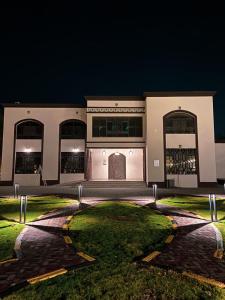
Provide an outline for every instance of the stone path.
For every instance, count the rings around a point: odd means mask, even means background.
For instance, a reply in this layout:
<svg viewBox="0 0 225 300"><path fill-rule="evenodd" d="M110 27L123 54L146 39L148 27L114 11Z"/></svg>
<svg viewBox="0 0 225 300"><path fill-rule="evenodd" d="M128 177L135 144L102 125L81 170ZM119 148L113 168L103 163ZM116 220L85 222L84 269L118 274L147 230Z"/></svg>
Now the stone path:
<svg viewBox="0 0 225 300"><path fill-rule="evenodd" d="M72 205L55 211L42 216L42 218L29 224L21 233L17 239L16 245L16 249L18 260L10 261L8 263L0 264L0 295L4 295L4 292L11 288L21 287L26 284L28 279L62 268L68 268L77 267L87 263L87 260L76 254L76 252L70 245L65 243L64 236L67 232L62 230L63 225L67 223L67 218L75 213L78 208L78 205Z"/></svg>
<svg viewBox="0 0 225 300"><path fill-rule="evenodd" d="M164 215L172 216L177 225L177 228L174 240L164 248L160 254L153 259L150 263L157 266L182 272L189 272L225 283L225 261L217 258L213 256L217 248L216 232L214 227L209 221L199 218L194 214L175 208L162 205L157 205L157 207Z"/></svg>

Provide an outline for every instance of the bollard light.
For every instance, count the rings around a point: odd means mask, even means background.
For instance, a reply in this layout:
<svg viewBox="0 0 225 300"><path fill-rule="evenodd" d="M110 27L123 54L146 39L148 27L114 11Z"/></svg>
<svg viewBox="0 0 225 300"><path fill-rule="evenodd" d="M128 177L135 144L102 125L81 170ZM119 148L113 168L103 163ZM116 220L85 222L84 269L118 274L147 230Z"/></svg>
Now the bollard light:
<svg viewBox="0 0 225 300"><path fill-rule="evenodd" d="M19 196L19 185L20 184L16 183L14 185L14 198L17 198L18 200Z"/></svg>
<svg viewBox="0 0 225 300"><path fill-rule="evenodd" d="M218 221L217 217L217 213L216 200L216 196L214 193L212 196L214 211L214 222L217 222Z"/></svg>
<svg viewBox="0 0 225 300"><path fill-rule="evenodd" d="M157 197L157 184L153 184L153 195L155 203L156 203Z"/></svg>
<svg viewBox="0 0 225 300"><path fill-rule="evenodd" d="M83 192L83 187L80 183L80 185L78 185L78 199L81 204L82 190Z"/></svg>
<svg viewBox="0 0 225 300"><path fill-rule="evenodd" d="M26 222L26 218L27 202L27 195L21 195L20 198L20 223L21 223L25 224ZM23 222L22 220L23 217Z"/></svg>
<svg viewBox="0 0 225 300"><path fill-rule="evenodd" d="M216 222L218 221L217 216L216 198L216 195L214 194L209 194L209 204L211 219L212 222Z"/></svg>
<svg viewBox="0 0 225 300"><path fill-rule="evenodd" d="M209 194L209 204L210 212L211 220L213 223L213 216L212 203L212 196L213 195Z"/></svg>

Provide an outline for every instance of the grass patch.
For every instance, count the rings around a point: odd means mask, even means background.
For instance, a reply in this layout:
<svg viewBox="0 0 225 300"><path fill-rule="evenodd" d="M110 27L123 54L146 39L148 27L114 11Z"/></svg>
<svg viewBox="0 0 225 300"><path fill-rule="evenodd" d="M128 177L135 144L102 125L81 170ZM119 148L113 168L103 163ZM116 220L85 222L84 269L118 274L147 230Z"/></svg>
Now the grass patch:
<svg viewBox="0 0 225 300"><path fill-rule="evenodd" d="M96 263L88 267L81 269L71 271L64 275L32 286L29 286L7 297L6 300L31 299L73 299L77 300L92 299L100 300L117 299L121 300L132 299L225 299L224 291L205 285L200 284L193 280L185 277L172 271L166 271L155 267L141 268L133 261L136 256L142 254L148 249L160 248L165 239L171 231L171 223L163 216L147 208L137 206L133 204L124 202L106 202L95 207L87 209L76 215L71 224L71 230L73 237L73 241L77 249L97 258Z"/></svg>
<svg viewBox="0 0 225 300"><path fill-rule="evenodd" d="M19 224L12 222L1 220L0 221L0 260L5 260L11 258L13 253L13 249L15 244L15 241L17 237L20 232L24 227L24 225L23 224Z"/></svg>
<svg viewBox="0 0 225 300"><path fill-rule="evenodd" d="M208 198L204 197L178 196L180 197L172 197L163 199L159 201L159 203L173 206L184 209L185 210L191 211L209 220L211 219L210 215L209 204ZM225 199L216 199L218 218L219 222L214 223L220 230L223 237L224 243L225 241Z"/></svg>
<svg viewBox="0 0 225 300"><path fill-rule="evenodd" d="M0 198L0 260L4 260L12 257L16 238L24 227L24 225L19 223L19 200L10 198L11 199ZM61 208L67 205L74 203L74 200L68 199L59 198L55 196L43 196L41 197L32 197L28 198L27 213L27 222L31 221L44 213L54 209Z"/></svg>
<svg viewBox="0 0 225 300"><path fill-rule="evenodd" d="M75 200L69 199L60 198L56 196L38 196L36 197L28 197L27 208L27 222L34 220L36 218L46 212L50 211L54 209L61 208L67 205L75 204ZM19 211L20 213L19 200L17 199L10 198L8 199L4 198L0 198L0 219L5 219L14 221L19 222Z"/></svg>

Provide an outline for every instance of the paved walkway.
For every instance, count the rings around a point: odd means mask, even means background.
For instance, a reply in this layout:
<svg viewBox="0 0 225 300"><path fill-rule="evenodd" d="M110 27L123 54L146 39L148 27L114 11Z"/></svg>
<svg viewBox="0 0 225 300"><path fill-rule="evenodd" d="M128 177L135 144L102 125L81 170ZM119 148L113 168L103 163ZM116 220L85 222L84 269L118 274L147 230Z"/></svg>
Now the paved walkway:
<svg viewBox="0 0 225 300"><path fill-rule="evenodd" d="M65 233L62 229L63 225L68 222L67 218L75 213L78 208L77 204L72 206L69 206L44 215L40 220L30 223L21 233L17 239L16 246L17 257L20 259L8 263L0 264L0 294L13 287L19 287L25 285L28 279L62 268L70 268L79 266L88 262L85 259L77 255L74 249L70 245L65 243L64 237Z"/></svg>
<svg viewBox="0 0 225 300"><path fill-rule="evenodd" d="M150 263L157 266L182 272L190 272L225 283L225 261L217 258L213 256L217 248L216 230L209 221L202 219L191 213L175 208L162 205L157 205L157 207L164 215L172 216L177 225L177 228L174 240L164 248L160 254L153 259Z"/></svg>
<svg viewBox="0 0 225 300"><path fill-rule="evenodd" d="M148 197L153 195L152 188L143 187L139 188L134 188L130 187L128 188L119 186L115 188L105 188L95 187L89 188L84 186L83 191L83 197L96 197L105 200L103 199L113 198L113 199L134 197L139 198ZM74 184L73 186L58 185L48 186L36 186L38 187L30 186L21 186L19 192L20 194L29 195L54 195L58 194L73 195L78 191ZM225 197L225 192L222 185L214 188L174 188L170 189L162 188L158 188L158 196L161 197L171 195L204 195L208 197L208 193L214 193L221 196ZM13 186L0 186L0 196L14 196L14 190Z"/></svg>
<svg viewBox="0 0 225 300"><path fill-rule="evenodd" d="M77 205L72 205L44 215L41 219L31 223L22 231L17 240L17 252L18 260L0 264L0 294L2 294L10 288L16 287L20 287L26 284L28 279L62 268L67 268L78 267L88 262L83 258L76 254L75 250L69 245L65 243L64 237L65 233L62 229L63 225L68 222L68 216L74 215L78 208ZM225 261L215 258L213 255L217 248L217 244L215 228L207 221L199 218L195 215L176 208L161 205L157 205L157 208L166 215L172 216L178 226L176 232L175 238L172 243L165 247L159 255L151 261L151 264L165 268L173 269L179 271L187 271L223 282L225 283ZM152 199L143 198L143 199L133 201L140 205L151 205ZM96 205L98 201L92 198L85 201L83 205Z"/></svg>

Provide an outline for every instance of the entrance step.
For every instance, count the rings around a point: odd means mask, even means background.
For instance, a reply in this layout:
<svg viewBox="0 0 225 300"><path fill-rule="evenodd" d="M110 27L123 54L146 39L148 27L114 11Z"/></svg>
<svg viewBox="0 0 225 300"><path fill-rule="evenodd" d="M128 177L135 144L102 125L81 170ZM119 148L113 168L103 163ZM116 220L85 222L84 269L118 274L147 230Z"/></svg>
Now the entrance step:
<svg viewBox="0 0 225 300"><path fill-rule="evenodd" d="M79 184L81 184L86 188L124 188L146 188L146 183L142 181L84 181L80 183ZM75 184L75 185L79 185L77 184Z"/></svg>

